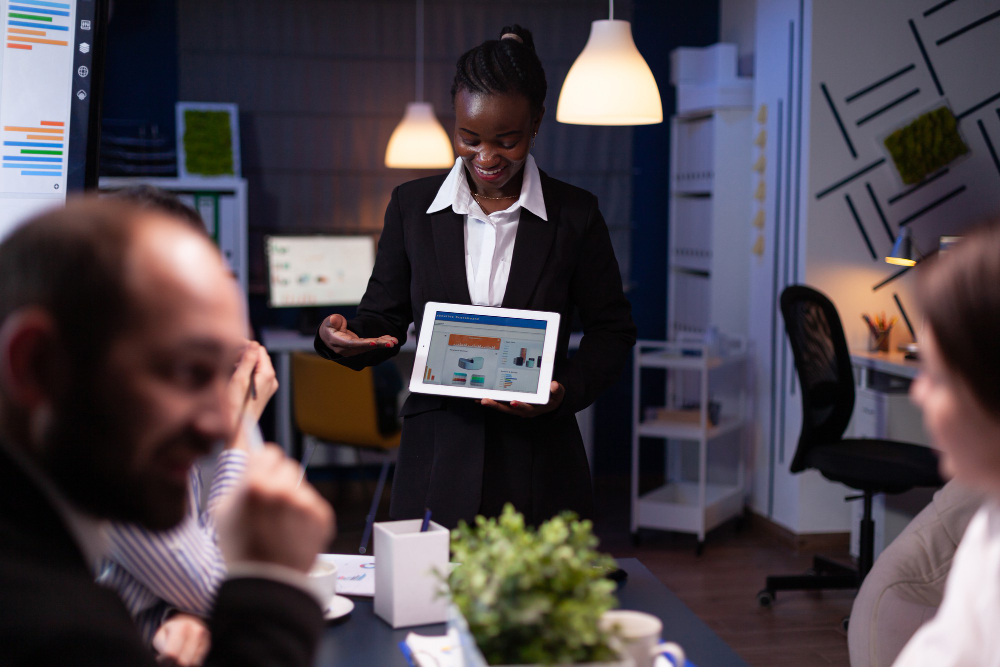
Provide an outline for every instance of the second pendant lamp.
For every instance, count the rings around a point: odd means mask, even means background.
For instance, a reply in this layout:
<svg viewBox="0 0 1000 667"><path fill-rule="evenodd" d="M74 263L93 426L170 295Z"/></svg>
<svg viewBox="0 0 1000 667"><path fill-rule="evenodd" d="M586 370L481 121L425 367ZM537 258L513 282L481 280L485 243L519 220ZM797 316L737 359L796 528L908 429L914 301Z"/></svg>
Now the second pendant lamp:
<svg viewBox="0 0 1000 667"><path fill-rule="evenodd" d="M417 101L408 103L402 121L397 125L389 139L385 159L386 166L392 168L447 168L452 166L454 159L450 137L436 118L432 104L423 100L424 86L424 49L423 0L416 0L416 81Z"/></svg>
<svg viewBox="0 0 1000 667"><path fill-rule="evenodd" d="M613 0L609 0L609 19L592 22L590 35L583 50L572 66L563 84L558 101L556 120L562 123L592 125L638 125L659 123L663 121L662 105L657 85L649 67L636 47L632 37L630 21L614 20Z"/></svg>

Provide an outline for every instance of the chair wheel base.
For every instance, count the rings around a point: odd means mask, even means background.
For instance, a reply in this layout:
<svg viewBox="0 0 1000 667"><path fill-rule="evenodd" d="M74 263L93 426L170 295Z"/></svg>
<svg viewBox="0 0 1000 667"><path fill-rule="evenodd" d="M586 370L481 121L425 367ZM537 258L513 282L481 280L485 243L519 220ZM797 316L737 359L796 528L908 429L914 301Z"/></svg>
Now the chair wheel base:
<svg viewBox="0 0 1000 667"><path fill-rule="evenodd" d="M757 593L756 598L757 604L762 608L769 608L773 605L775 598L775 593L767 589L763 589Z"/></svg>

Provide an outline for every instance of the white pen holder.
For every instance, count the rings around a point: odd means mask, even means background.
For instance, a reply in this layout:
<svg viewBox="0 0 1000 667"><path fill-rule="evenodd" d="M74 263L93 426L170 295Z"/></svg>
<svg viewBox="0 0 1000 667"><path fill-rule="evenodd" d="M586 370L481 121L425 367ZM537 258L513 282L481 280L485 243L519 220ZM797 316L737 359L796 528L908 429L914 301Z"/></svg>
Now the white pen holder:
<svg viewBox="0 0 1000 667"><path fill-rule="evenodd" d="M420 532L422 519L374 523L375 570L378 574L375 580L374 613L395 628L444 622L447 616L448 598L440 593L446 588L442 578L448 574L450 531L432 520L426 532Z"/></svg>

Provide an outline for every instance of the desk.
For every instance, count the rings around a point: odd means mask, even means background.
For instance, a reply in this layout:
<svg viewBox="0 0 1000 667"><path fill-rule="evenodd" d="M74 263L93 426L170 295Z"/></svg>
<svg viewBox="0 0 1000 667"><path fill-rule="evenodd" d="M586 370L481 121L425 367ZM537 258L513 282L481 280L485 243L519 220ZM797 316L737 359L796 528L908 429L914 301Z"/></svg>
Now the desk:
<svg viewBox="0 0 1000 667"><path fill-rule="evenodd" d="M923 427L920 410L910 401L908 394L909 386L920 370L920 362L906 358L902 352L875 352L852 350L851 360L857 374L855 410L847 433L852 437L886 439L931 447L930 439ZM916 489L900 495L888 496L879 493L874 497L872 513L875 522L874 551L876 557L899 535L909 522L929 500L932 490ZM860 502L852 505L851 540L851 554L858 555L859 527L862 511Z"/></svg>
<svg viewBox="0 0 1000 667"><path fill-rule="evenodd" d="M291 386L291 352L314 352L315 335L306 335L296 330L273 328L262 328L261 333L261 343L273 358L278 387L275 397L275 435L277 443L281 445L287 455L291 455L294 439ZM417 344L410 330L406 343L399 350L406 352L415 352ZM408 378L404 378L404 383L408 382Z"/></svg>
<svg viewBox="0 0 1000 667"><path fill-rule="evenodd" d="M699 667L730 666L738 667L746 664L709 628L647 569L636 558L619 559L619 566L628 572L628 581L617 593L622 608L644 611L659 617L664 622L664 638L681 644L691 662ZM372 598L354 598L355 610L342 624L329 626L323 636L315 665L323 667L341 665L353 667L402 667L407 664L398 647L410 631L427 635L440 635L445 633L445 624L439 624L395 630L374 615Z"/></svg>
<svg viewBox="0 0 1000 667"><path fill-rule="evenodd" d="M883 352L851 351L852 365L857 371L856 399L852 433L854 437L881 438L930 446L930 440L923 428L919 410L909 401L908 392L910 384L919 373L920 365L918 361L905 358L902 352Z"/></svg>

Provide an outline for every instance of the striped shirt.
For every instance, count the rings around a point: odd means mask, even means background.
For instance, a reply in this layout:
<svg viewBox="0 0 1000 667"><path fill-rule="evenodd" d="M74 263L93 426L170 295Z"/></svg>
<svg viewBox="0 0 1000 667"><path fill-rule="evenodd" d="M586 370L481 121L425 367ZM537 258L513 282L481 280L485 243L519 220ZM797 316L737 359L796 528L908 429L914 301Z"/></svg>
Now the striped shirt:
<svg viewBox="0 0 1000 667"><path fill-rule="evenodd" d="M116 591L137 623L140 632L147 641L151 641L168 611L174 609L204 617L208 616L214 603L216 593L226 575L226 567L217 543L214 515L221 501L242 480L246 465L246 453L239 450L225 450L219 456L205 507L202 509L202 483L197 465L190 474L188 512L182 523L169 531L151 532L134 524L112 523L108 531L110 549L99 569L98 582Z"/></svg>

